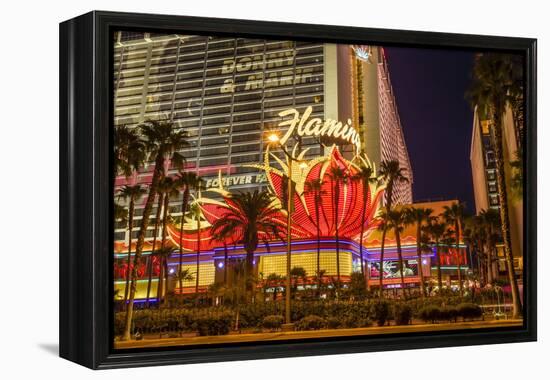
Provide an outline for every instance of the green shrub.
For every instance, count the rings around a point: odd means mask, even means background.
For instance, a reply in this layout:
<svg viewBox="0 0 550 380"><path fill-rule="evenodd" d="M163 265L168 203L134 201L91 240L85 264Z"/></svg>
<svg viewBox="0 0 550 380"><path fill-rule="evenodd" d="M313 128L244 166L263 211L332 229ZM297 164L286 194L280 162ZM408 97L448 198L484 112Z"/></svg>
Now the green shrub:
<svg viewBox="0 0 550 380"><path fill-rule="evenodd" d="M470 303L462 303L457 306L458 314L460 316L464 319L462 320L480 318L482 315L482 310L478 305Z"/></svg>
<svg viewBox="0 0 550 380"><path fill-rule="evenodd" d="M272 330L276 330L280 329L284 321L284 318L280 315L271 315L264 317L262 324L264 328Z"/></svg>
<svg viewBox="0 0 550 380"><path fill-rule="evenodd" d="M372 310L373 318L377 323L378 326L384 326L389 318L390 318L390 307L388 302L384 301L380 301L374 304L373 305Z"/></svg>
<svg viewBox="0 0 550 380"><path fill-rule="evenodd" d="M258 303L243 305L239 305L239 326L242 328L261 328L263 323L264 318L270 315L282 315L282 309L278 308L278 303L269 302L263 303Z"/></svg>
<svg viewBox="0 0 550 380"><path fill-rule="evenodd" d="M295 329L299 331L318 330L326 327L326 320L316 315L309 315L296 322Z"/></svg>
<svg viewBox="0 0 550 380"><path fill-rule="evenodd" d="M361 327L360 328L364 327L368 327L372 326L372 320L368 318L358 318L356 324L357 322L357 327Z"/></svg>
<svg viewBox="0 0 550 380"><path fill-rule="evenodd" d="M367 317L362 316L358 315L347 315L349 316L344 316L340 321L340 327L345 328L355 328L368 327L372 325L372 321Z"/></svg>
<svg viewBox="0 0 550 380"><path fill-rule="evenodd" d="M448 306L440 308L439 313L439 320L452 321L456 322L456 319L458 315L458 310L456 307L452 306Z"/></svg>
<svg viewBox="0 0 550 380"><path fill-rule="evenodd" d="M197 331L200 336L215 335L225 335L229 333L231 324L233 317L232 313L227 311L217 312L210 312L201 312L196 315L194 319L193 326Z"/></svg>
<svg viewBox="0 0 550 380"><path fill-rule="evenodd" d="M412 307L407 304L403 303L399 303L394 306L394 316L395 324L398 325L406 325L410 324L413 314Z"/></svg>
<svg viewBox="0 0 550 380"><path fill-rule="evenodd" d="M332 329L336 329L341 327L342 325L342 323L340 319L336 317L328 317L327 319L326 317L327 328Z"/></svg>
<svg viewBox="0 0 550 380"><path fill-rule="evenodd" d="M419 318L426 322L428 322L435 323L438 319L439 321L441 313L440 315L441 308L437 306L430 305L424 307L420 309L418 314Z"/></svg>
<svg viewBox="0 0 550 380"><path fill-rule="evenodd" d="M115 336L118 336L123 335L125 327L126 321L126 317L125 313L120 312L115 314L114 323L114 332Z"/></svg>

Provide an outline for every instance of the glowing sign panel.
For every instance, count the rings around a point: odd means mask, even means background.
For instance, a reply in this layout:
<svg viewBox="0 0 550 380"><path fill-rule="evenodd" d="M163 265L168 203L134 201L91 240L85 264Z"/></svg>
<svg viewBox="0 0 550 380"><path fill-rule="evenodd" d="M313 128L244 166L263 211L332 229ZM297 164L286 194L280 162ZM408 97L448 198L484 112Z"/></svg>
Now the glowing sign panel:
<svg viewBox="0 0 550 380"><path fill-rule="evenodd" d="M280 112L279 116L284 118L290 116L292 117L279 123L279 127L288 127L286 134L280 139L281 144L285 144L289 137L296 133L300 136L326 136L340 139L355 145L357 153L361 147L360 137L357 131L353 128L351 118L344 124L341 122L329 118L324 121L319 118L309 118L313 110L310 105L300 118L300 112L293 108Z"/></svg>

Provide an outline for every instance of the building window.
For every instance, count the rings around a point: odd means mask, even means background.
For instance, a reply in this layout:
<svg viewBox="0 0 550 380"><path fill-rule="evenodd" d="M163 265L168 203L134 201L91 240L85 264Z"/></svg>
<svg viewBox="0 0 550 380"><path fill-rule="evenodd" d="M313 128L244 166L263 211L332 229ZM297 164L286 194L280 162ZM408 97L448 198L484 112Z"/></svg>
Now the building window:
<svg viewBox="0 0 550 380"><path fill-rule="evenodd" d="M122 31L120 37L120 42L143 39L144 37L144 33L142 32L138 32Z"/></svg>

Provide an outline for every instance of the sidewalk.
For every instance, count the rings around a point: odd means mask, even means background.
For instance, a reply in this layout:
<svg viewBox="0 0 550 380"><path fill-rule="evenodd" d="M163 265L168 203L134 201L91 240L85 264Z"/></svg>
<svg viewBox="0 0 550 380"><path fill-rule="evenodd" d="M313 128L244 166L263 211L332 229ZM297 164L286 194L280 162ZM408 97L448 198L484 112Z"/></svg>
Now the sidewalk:
<svg viewBox="0 0 550 380"><path fill-rule="evenodd" d="M161 347L174 346L183 346L228 343L235 343L257 341L271 341L314 338L388 334L414 332L442 331L502 327L517 327L522 326L523 322L521 319L509 319L505 320L479 321L450 323L426 324L420 324L400 326L386 326L380 327L376 326L364 328L342 329L329 329L310 331L272 332L233 334L218 336L199 336L176 338L165 338L147 339L136 341L115 342L114 347L116 349Z"/></svg>

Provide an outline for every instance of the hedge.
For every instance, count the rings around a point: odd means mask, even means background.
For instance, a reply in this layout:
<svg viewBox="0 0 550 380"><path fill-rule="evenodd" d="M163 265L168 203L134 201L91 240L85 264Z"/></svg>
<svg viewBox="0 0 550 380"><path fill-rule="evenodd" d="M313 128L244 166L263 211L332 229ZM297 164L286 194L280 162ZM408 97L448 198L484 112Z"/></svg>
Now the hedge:
<svg viewBox="0 0 550 380"><path fill-rule="evenodd" d="M409 324L413 317L432 323L439 321L455 321L459 317L468 320L482 317L481 307L471 303L465 303L462 297L429 297L424 300L418 299L403 301L382 300L348 301L321 300L315 301L292 301L291 317L294 322L301 321L308 317L315 316L325 321L326 328L353 328L370 326L374 322L381 327L393 319L397 325ZM214 335L227 334L235 322L237 311L226 307L205 307L195 308L191 306L174 309L147 309L134 311L133 331L145 334L172 332L176 333L193 332L204 335ZM260 302L239 306L239 329L279 329L284 313L284 302ZM125 324L125 312L116 312L115 317L115 335L122 335Z"/></svg>
<svg viewBox="0 0 550 380"><path fill-rule="evenodd" d="M412 307L405 303L398 303L394 305L393 316L396 325L406 325L410 324L411 321L413 316L413 312Z"/></svg>
<svg viewBox="0 0 550 380"><path fill-rule="evenodd" d="M133 331L142 333L140 334L171 332L178 333L195 331L201 335L220 335L227 334L230 330L233 319L234 312L228 309L218 308L193 310L185 309L138 310L134 311ZM125 327L125 312L120 312L115 314L115 335L122 335Z"/></svg>
<svg viewBox="0 0 550 380"><path fill-rule="evenodd" d="M279 330L284 322L284 318L280 315L270 315L263 318L262 325L263 327L272 331Z"/></svg>
<svg viewBox="0 0 550 380"><path fill-rule="evenodd" d="M470 303L462 303L456 306L436 306L432 305L426 306L420 310L418 314L419 318L427 322L435 323L437 321L452 321L456 322L457 317L461 317L465 320L470 320L482 317L483 313L481 308L478 305Z"/></svg>
<svg viewBox="0 0 550 380"><path fill-rule="evenodd" d="M320 317L316 315L310 315L305 317L298 321L295 325L295 330L300 331L314 330L318 330L326 327L327 323L325 319Z"/></svg>

